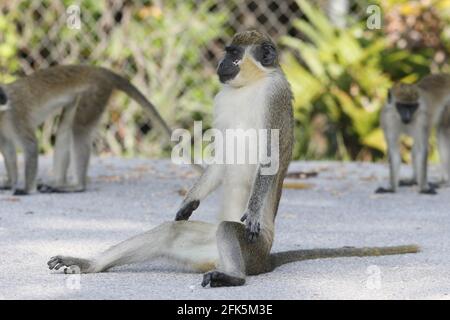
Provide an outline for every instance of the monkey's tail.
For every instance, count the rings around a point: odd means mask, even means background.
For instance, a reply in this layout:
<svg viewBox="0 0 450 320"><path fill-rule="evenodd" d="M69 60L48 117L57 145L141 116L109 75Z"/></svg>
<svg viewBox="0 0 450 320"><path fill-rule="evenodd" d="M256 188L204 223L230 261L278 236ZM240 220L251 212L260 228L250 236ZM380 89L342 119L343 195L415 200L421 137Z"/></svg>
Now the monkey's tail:
<svg viewBox="0 0 450 320"><path fill-rule="evenodd" d="M171 137L172 131L164 120L159 113L156 108L136 87L127 79L117 74L106 69L104 71L108 72L112 77L114 83L117 89L124 92L150 113L152 122L160 127L168 141L171 141Z"/></svg>
<svg viewBox="0 0 450 320"><path fill-rule="evenodd" d="M357 248L353 247L331 248L296 250L287 251L275 253L272 253L270 257L272 270L282 265L287 263L305 260L330 258L347 257L355 257L378 256L403 254L416 253L420 252L420 247L416 245L412 244L410 245L379 247L367 247Z"/></svg>
<svg viewBox="0 0 450 320"><path fill-rule="evenodd" d="M150 113L152 121L158 125L164 133L169 143L171 143L171 139L172 131L164 120L159 113L154 105L127 79L117 74L106 69L102 69L111 75L117 89L124 92L128 95ZM197 172L202 173L204 170L202 166L197 164L191 164Z"/></svg>

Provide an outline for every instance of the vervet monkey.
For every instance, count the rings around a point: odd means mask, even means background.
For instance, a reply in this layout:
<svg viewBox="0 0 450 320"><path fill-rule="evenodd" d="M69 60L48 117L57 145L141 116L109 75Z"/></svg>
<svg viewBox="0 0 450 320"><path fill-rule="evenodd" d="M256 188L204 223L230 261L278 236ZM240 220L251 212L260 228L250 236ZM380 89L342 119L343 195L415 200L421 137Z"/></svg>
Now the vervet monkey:
<svg viewBox="0 0 450 320"><path fill-rule="evenodd" d="M235 34L216 72L224 86L215 98L214 126L222 132L229 129L262 129L279 130L279 145L278 170L271 174L264 174L266 164L211 164L187 194L181 205L174 222L167 222L149 231L114 246L91 260L64 256L53 256L48 262L49 268L57 270L66 265L65 273L80 272L85 273L100 272L115 266L163 257L182 264L188 269L198 272L205 272L201 286L239 286L245 283L246 275L254 275L270 271L281 264L306 259L345 256L359 256L418 252L418 246L408 246L377 248L356 248L300 250L270 254L274 235L274 223L282 190L282 183L291 158L293 142L293 123L292 96L289 84L279 66L277 49L269 37L253 30ZM203 199L221 184L223 185L223 199L219 225L196 221L187 221Z"/></svg>
<svg viewBox="0 0 450 320"><path fill-rule="evenodd" d="M387 102L381 113L381 123L387 144L390 168L390 188L379 187L376 193L396 192L399 185L409 185L418 184L419 192L425 194L436 194L435 185L427 183L427 164L430 132L433 127L437 127L438 147L442 165L442 183L448 183L450 171L450 85L450 75L444 74L436 74L425 77L416 84L396 84L388 93ZM399 174L401 161L399 146L400 134L410 135L414 140L412 152L413 176L411 180L400 180Z"/></svg>
<svg viewBox="0 0 450 320"><path fill-rule="evenodd" d="M7 180L1 189L12 189L14 195L25 195L35 190L38 161L38 142L35 134L36 128L57 111L63 109L59 126L57 131L53 166L54 182L51 186L45 185L40 187L40 192L79 192L85 190L87 181L87 172L91 149L91 143L93 132L102 114L113 91L117 89L124 92L141 105L148 112L153 123L159 126L167 140L170 141L171 131L152 104L146 99L142 93L126 79L104 68L80 65L58 66L38 71L28 76L8 84L0 84L0 148L4 158L7 171ZM25 186L22 190L18 186L18 176L16 160L16 145L22 146L25 157ZM74 162L75 176L75 185L71 186L66 185L66 179L71 155Z"/></svg>

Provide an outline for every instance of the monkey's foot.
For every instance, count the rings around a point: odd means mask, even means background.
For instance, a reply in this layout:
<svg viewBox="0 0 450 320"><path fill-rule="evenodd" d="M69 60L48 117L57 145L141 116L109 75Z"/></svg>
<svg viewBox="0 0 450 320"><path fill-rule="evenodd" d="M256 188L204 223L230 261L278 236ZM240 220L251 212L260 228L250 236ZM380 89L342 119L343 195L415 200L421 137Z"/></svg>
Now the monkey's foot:
<svg viewBox="0 0 450 320"><path fill-rule="evenodd" d="M432 182L430 182L429 185L430 188L434 189L438 189L442 187L443 186L445 185L441 182L436 183Z"/></svg>
<svg viewBox="0 0 450 320"><path fill-rule="evenodd" d="M429 195L435 195L437 194L437 190L436 192L435 188L431 187L431 184L430 187L426 189L420 190L421 195L422 194Z"/></svg>
<svg viewBox="0 0 450 320"><path fill-rule="evenodd" d="M16 196L21 196L28 195L28 192L26 190L22 189L16 189L13 191L13 195Z"/></svg>
<svg viewBox="0 0 450 320"><path fill-rule="evenodd" d="M212 271L204 274L202 284L201 282L202 287L206 287L208 284L212 287L235 286L241 286L245 284L245 278L238 277L229 275L219 271Z"/></svg>
<svg viewBox="0 0 450 320"><path fill-rule="evenodd" d="M9 185L0 185L0 191L10 190L13 188Z"/></svg>
<svg viewBox="0 0 450 320"><path fill-rule="evenodd" d="M50 185L46 184L39 184L37 188L40 193L73 193L84 192L85 190L84 188L80 187L54 187Z"/></svg>
<svg viewBox="0 0 450 320"><path fill-rule="evenodd" d="M400 180L399 185L399 186L404 187L408 187L417 185L417 181L414 179L403 179L405 180ZM439 189L442 184L443 183L437 182L439 183L429 182L428 184L431 189Z"/></svg>
<svg viewBox="0 0 450 320"><path fill-rule="evenodd" d="M198 200L193 200L183 205L179 210L176 215L175 221L186 220L188 220L192 214L194 210L196 210L198 207L200 203L200 201Z"/></svg>
<svg viewBox="0 0 450 320"><path fill-rule="evenodd" d="M76 257L62 256L58 255L51 258L47 263L50 270L58 270L62 267L66 267L63 272L67 274L82 273L87 273L92 272L92 262L86 259L74 258Z"/></svg>
<svg viewBox="0 0 450 320"><path fill-rule="evenodd" d="M378 187L380 188L376 189L375 193L381 194L386 193L394 193L396 192L392 189L390 188Z"/></svg>

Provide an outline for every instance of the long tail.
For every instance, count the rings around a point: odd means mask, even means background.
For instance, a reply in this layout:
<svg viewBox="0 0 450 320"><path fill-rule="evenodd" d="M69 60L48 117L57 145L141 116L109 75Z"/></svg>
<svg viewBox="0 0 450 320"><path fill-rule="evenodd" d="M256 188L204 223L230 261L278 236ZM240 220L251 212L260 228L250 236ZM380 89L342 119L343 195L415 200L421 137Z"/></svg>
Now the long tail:
<svg viewBox="0 0 450 320"><path fill-rule="evenodd" d="M156 108L136 87L127 79L115 73L105 69L112 77L117 89L126 93L130 97L134 100L146 110L149 112L151 120L153 123L160 127L169 142L170 140L172 131L164 120L159 113Z"/></svg>
<svg viewBox="0 0 450 320"><path fill-rule="evenodd" d="M161 128L169 143L171 143L171 139L172 131L164 120L159 113L156 108L135 86L127 79L107 69L102 69L111 75L117 89L124 92L143 107L143 108L149 112L150 116L152 122ZM204 171L202 166L197 164L191 164L197 172L201 173Z"/></svg>
<svg viewBox="0 0 450 320"><path fill-rule="evenodd" d="M420 252L420 247L414 244L410 245L381 247L367 247L357 248L353 247L331 248L300 250L296 250L274 253L270 254L270 262L272 270L284 264L304 260L331 258L346 257L354 257L377 256L403 254L416 253Z"/></svg>

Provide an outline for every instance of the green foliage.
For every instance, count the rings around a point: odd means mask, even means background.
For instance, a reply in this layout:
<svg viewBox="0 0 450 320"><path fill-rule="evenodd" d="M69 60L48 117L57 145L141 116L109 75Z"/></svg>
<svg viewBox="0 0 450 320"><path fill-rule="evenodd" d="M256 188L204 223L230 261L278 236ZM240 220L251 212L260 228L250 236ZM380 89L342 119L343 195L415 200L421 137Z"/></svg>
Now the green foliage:
<svg viewBox="0 0 450 320"><path fill-rule="evenodd" d="M140 81L145 81L144 85L148 90L147 95L159 109L163 117L171 126L190 128L193 124L193 119L204 119L206 128L210 122L209 116L212 112L212 99L218 88L218 82L215 78L213 69L206 67L202 58L203 52L199 49L204 48L214 39L220 36L221 25L225 22L225 14L210 12L211 1L204 1L199 5L194 6L192 1L165 1L163 8L151 7L145 7L135 12L131 21L123 28L116 28L110 37L110 41L105 53L113 65L116 63L124 67L123 61L127 63L127 67L138 73L146 70L146 77L138 79L137 86ZM143 154L148 153L148 144L141 140L138 145L134 134L124 138L124 150L133 150L137 153ZM120 118L124 126L130 128L137 123L142 123L146 121L142 112L133 109L133 115ZM125 109L120 103L114 105L115 113L111 113L107 122L112 122L115 114L124 114ZM138 138L151 140L156 133ZM109 132L110 140L112 141L117 138ZM130 106L125 107L129 110Z"/></svg>
<svg viewBox="0 0 450 320"><path fill-rule="evenodd" d="M224 13L211 10L214 1L181 1L171 0L160 2L147 1L129 2L116 7L113 2L90 0L73 1L69 0L60 1L44 0L39 2L26 0L12 4L9 13L0 17L0 56L3 75L12 75L0 81L11 81L16 71L29 72L56 64L73 64L82 63L108 67L130 79L157 107L170 126L190 128L194 119L203 119L205 130L210 122L212 99L218 88L218 82L214 74L214 69L205 58L206 45L221 36L222 26L226 18ZM110 101L95 142L97 152L128 155L162 156L157 130L149 130L149 120L142 108L122 94L118 94ZM54 121L49 121L39 130L40 144L43 152L51 151L51 138L55 131ZM68 28L66 9L73 4L79 5L81 14L81 30ZM28 56L21 60L23 70L18 70L18 50Z"/></svg>
<svg viewBox="0 0 450 320"><path fill-rule="evenodd" d="M368 30L363 19L344 29L337 28L329 21L324 12L306 1L298 0L298 4L305 16L294 21L293 25L305 39L287 36L282 38L282 43L289 49L283 58L283 67L292 86L295 99L294 107L296 122L296 144L294 152L294 158L319 159L326 158L348 160L377 160L385 154L386 148L382 131L379 126L379 114L384 102L388 87L395 81L415 82L430 72L435 52L429 48L400 49L387 41L386 30ZM405 151L412 145L407 139L403 147ZM389 12L389 3L380 2L385 4L384 12Z"/></svg>
<svg viewBox="0 0 450 320"><path fill-rule="evenodd" d="M298 53L300 60L292 52L285 56L283 65L293 90L295 101L294 108L297 122L296 137L297 143L294 156L316 159L322 158L355 159L363 158L372 150L383 150L383 140L378 127L378 114L384 100L384 94L390 84L389 77L383 73L379 66L385 45L381 38L365 44L356 37L361 30L360 25L344 29L339 29L333 26L322 12L305 1L297 1L308 21L298 19L292 24L307 37L308 41L292 37L284 37L281 42Z"/></svg>
<svg viewBox="0 0 450 320"><path fill-rule="evenodd" d="M13 77L11 73L18 69L18 62L16 50L17 46L17 35L14 27L9 18L5 15L0 15L0 83L7 83L12 81Z"/></svg>

